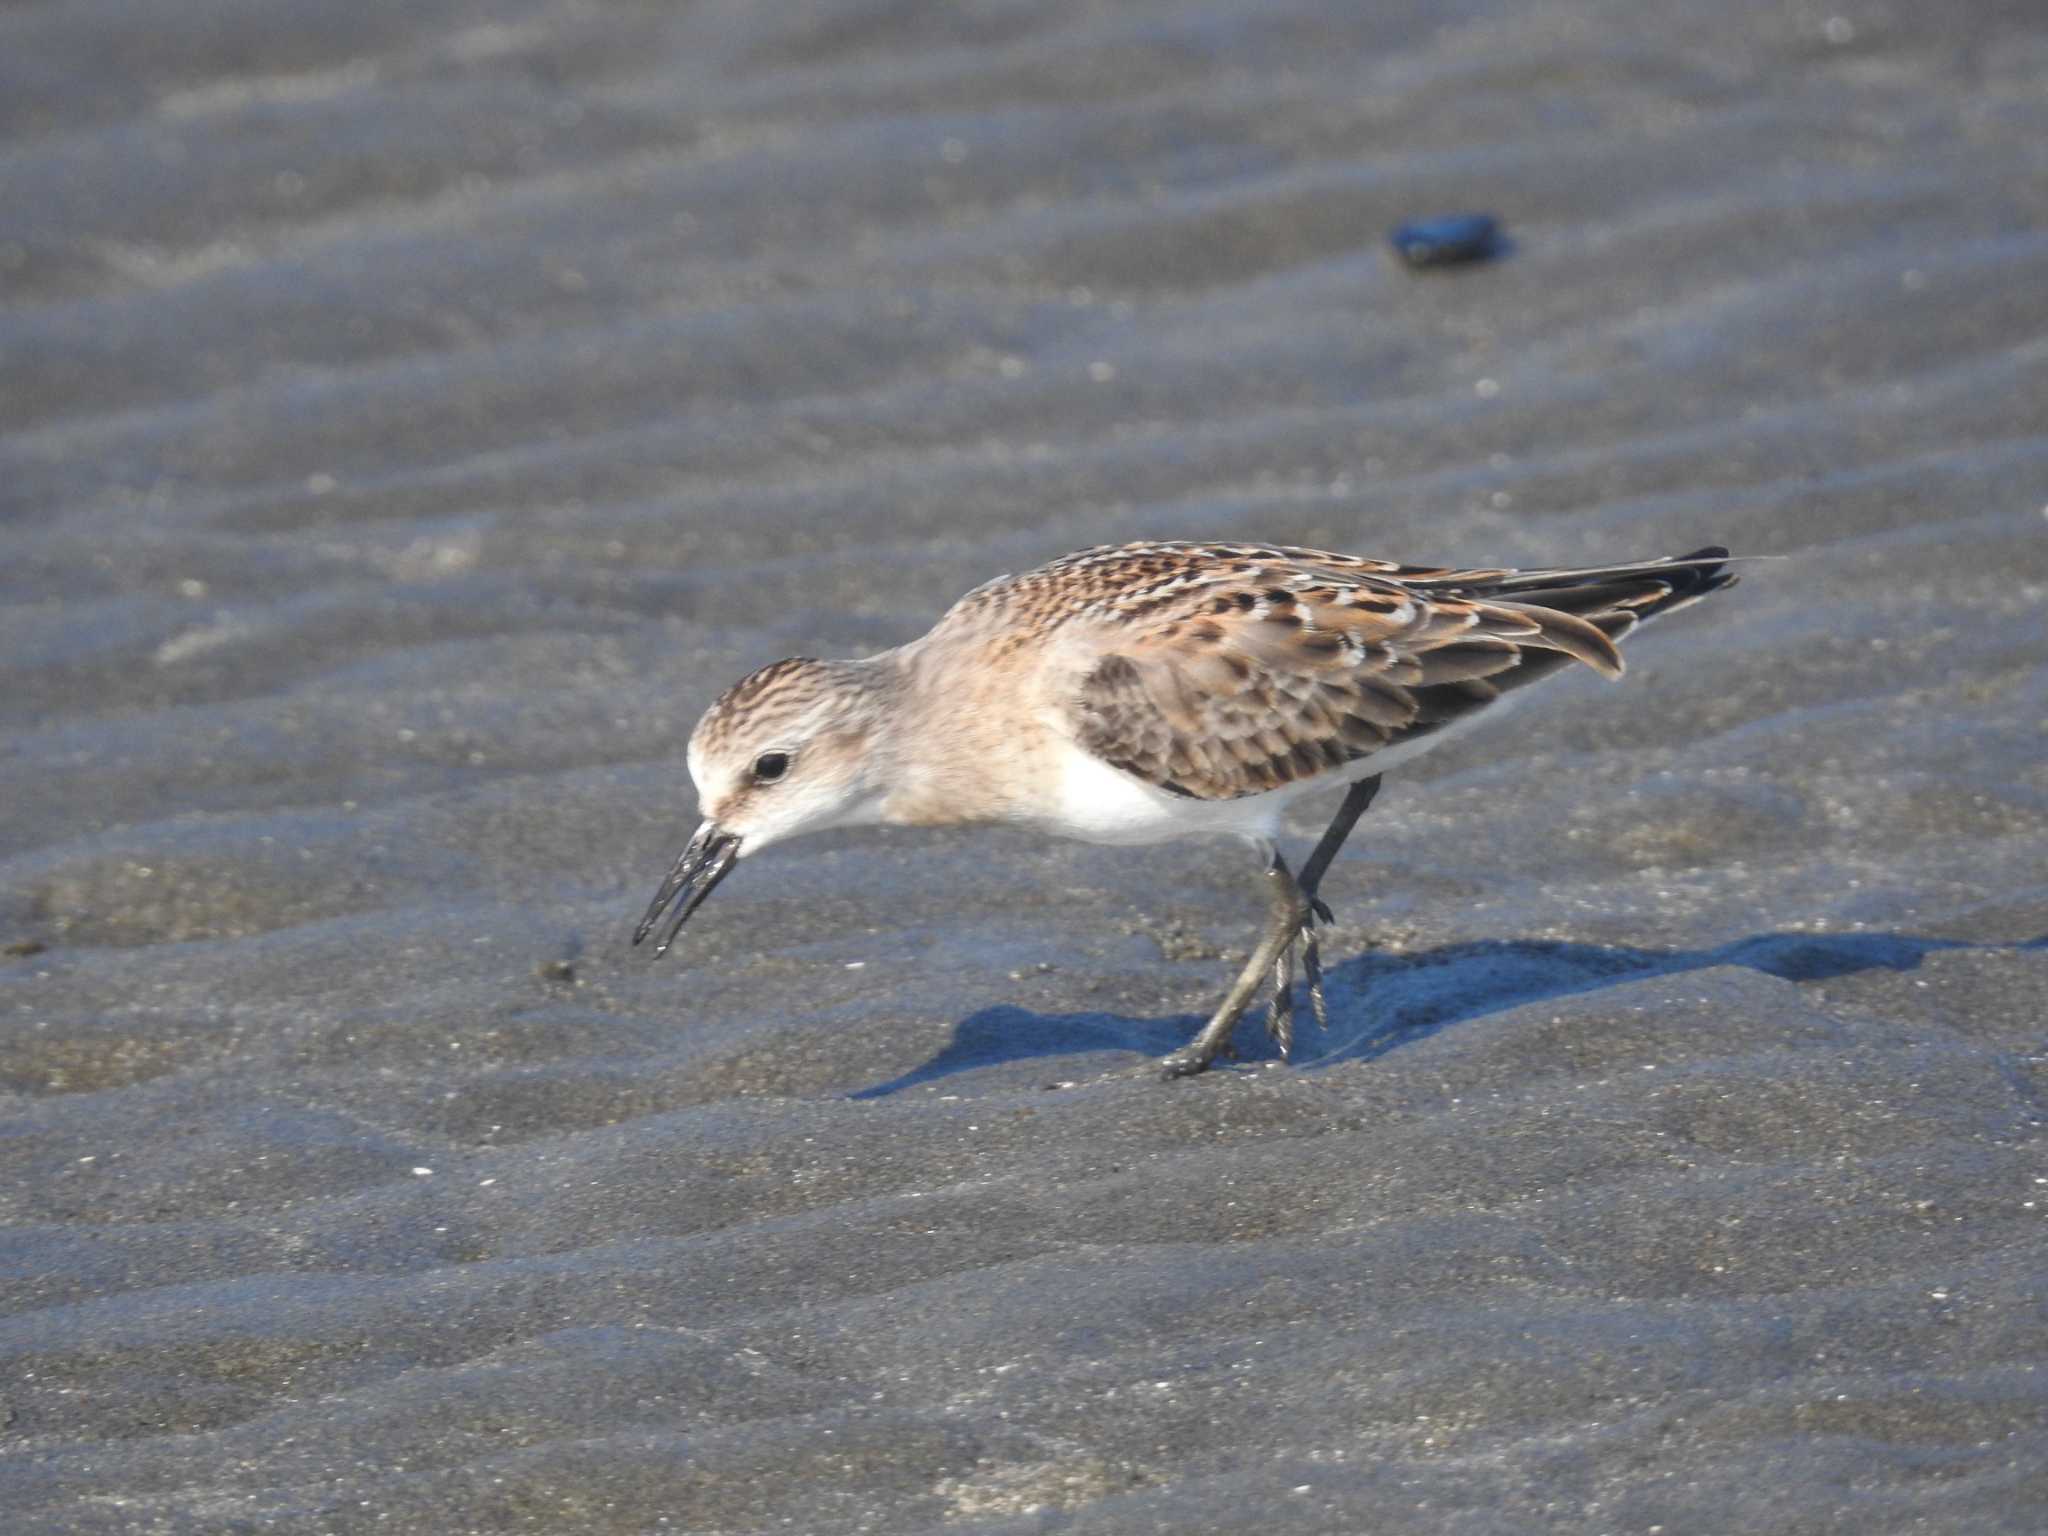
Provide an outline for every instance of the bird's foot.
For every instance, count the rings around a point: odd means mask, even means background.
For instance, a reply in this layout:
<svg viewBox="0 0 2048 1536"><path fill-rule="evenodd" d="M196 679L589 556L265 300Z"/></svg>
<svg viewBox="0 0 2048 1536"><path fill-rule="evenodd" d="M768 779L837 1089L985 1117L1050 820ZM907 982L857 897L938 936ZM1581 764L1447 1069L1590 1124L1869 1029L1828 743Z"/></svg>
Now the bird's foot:
<svg viewBox="0 0 2048 1536"><path fill-rule="evenodd" d="M1140 1067L1139 1072L1153 1071L1167 1080L1195 1076L1207 1070L1217 1059L1238 1060L1238 1052L1230 1037L1229 1031L1236 1021L1233 1014L1228 1024L1221 1026L1214 1020L1193 1040L1147 1067Z"/></svg>
<svg viewBox="0 0 2048 1536"><path fill-rule="evenodd" d="M1305 899L1296 930L1272 962L1273 995L1267 1018L1267 1029L1283 1060L1290 1059L1294 1036L1294 1013L1293 992L1295 947L1299 945L1312 1011L1319 1030L1328 1030L1327 1003L1317 927L1334 921L1330 908L1312 894Z"/></svg>
<svg viewBox="0 0 2048 1536"><path fill-rule="evenodd" d="M1191 1042L1162 1059L1156 1068L1168 1078L1191 1076L1206 1070L1219 1054L1227 1053L1232 1030L1256 1000L1261 988L1270 985L1272 999L1265 1025L1283 1060L1290 1056L1293 1044L1293 1009L1294 953L1297 943L1302 947L1312 1006L1319 1026L1327 1029L1327 1011L1316 925L1333 921L1330 909L1310 890L1302 890L1276 852L1266 872L1270 909L1269 923L1256 948L1216 1011Z"/></svg>
<svg viewBox="0 0 2048 1536"><path fill-rule="evenodd" d="M1330 908L1318 898L1311 896L1309 900L1310 914L1304 921L1302 932L1303 966L1309 989L1311 1005L1319 1030L1327 1032L1329 1025L1323 970L1321 964L1317 924L1328 925L1335 921Z"/></svg>
<svg viewBox="0 0 2048 1536"><path fill-rule="evenodd" d="M1293 992L1295 939L1291 937L1273 960L1271 975L1273 987L1272 1000L1267 1013L1266 1028L1283 1061L1291 1059L1293 1039Z"/></svg>

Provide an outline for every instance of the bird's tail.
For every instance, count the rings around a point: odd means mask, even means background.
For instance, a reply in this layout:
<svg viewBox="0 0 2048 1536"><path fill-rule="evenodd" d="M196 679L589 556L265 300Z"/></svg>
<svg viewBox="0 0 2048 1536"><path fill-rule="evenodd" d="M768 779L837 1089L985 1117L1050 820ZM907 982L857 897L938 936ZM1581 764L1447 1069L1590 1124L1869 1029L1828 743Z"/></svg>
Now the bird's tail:
<svg viewBox="0 0 2048 1536"><path fill-rule="evenodd" d="M1541 621L1542 613L1565 614L1598 630L1609 642L1618 643L1643 623L1690 605L1708 594L1734 585L1738 577L1724 565L1731 557L1726 547L1707 546L1688 555L1597 567L1447 573L1436 580L1407 578L1407 585L1529 610ZM1542 658L1490 681L1504 691L1531 683L1562 666L1569 657ZM1618 656L1612 656L1616 665L1601 669L1619 675Z"/></svg>

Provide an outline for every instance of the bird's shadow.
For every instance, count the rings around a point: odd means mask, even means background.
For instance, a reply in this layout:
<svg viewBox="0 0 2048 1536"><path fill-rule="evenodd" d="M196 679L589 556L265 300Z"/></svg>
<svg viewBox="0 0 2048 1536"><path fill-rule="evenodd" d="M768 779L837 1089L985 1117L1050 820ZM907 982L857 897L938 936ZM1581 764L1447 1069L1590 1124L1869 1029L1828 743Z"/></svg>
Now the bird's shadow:
<svg viewBox="0 0 2048 1536"><path fill-rule="evenodd" d="M1709 949L1665 950L1552 941L1475 941L1407 954L1368 953L1327 971L1330 1032L1318 1038L1306 1007L1297 1005L1297 1041L1307 1047L1297 1064L1310 1068L1373 1058L1449 1026L1528 1003L1713 967L1738 966L1794 982L1820 981L1873 969L1912 971L1932 952L1975 948L2030 949L2048 946L2048 936L2020 945L1981 946L1961 941L1888 933L1824 935L1773 931ZM957 1024L952 1040L932 1058L898 1077L853 1093L855 1099L881 1098L955 1074L1023 1060L1110 1051L1162 1054L1186 1042L1201 1022L1196 1015L1143 1019L1098 1012L1045 1016L1011 1005L977 1011ZM1255 1016L1238 1026L1237 1044L1242 1060L1256 1060L1275 1054Z"/></svg>

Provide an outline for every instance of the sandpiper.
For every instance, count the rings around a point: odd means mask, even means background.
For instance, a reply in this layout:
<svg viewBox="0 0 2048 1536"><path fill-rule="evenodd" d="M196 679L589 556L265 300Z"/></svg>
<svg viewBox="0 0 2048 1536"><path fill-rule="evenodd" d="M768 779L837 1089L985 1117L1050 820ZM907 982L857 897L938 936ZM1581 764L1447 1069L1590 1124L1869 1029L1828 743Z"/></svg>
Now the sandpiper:
<svg viewBox="0 0 2048 1536"><path fill-rule="evenodd" d="M1199 835L1234 834L1259 849L1270 916L1248 961L1205 1026L1160 1064L1169 1077L1199 1073L1213 1061L1264 985L1273 988L1266 1026L1285 1057L1291 1049L1294 954L1299 944L1316 1017L1326 1016L1315 925L1331 916L1317 892L1332 859L1378 789L1381 773L1462 731L1512 695L1578 661L1613 679L1624 669L1615 643L1640 624L1733 583L1726 549L1596 567L1522 570L1419 567L1312 549L1230 542L1153 542L1091 548L968 592L920 639L863 660L782 659L743 678L715 701L694 729L686 756L704 817L634 933L639 944L673 911L654 951L659 955L740 858L798 834L842 825L1012 823L1097 843L1146 844ZM1348 792L1297 878L1276 848L1282 812L1295 797L1342 784Z"/></svg>

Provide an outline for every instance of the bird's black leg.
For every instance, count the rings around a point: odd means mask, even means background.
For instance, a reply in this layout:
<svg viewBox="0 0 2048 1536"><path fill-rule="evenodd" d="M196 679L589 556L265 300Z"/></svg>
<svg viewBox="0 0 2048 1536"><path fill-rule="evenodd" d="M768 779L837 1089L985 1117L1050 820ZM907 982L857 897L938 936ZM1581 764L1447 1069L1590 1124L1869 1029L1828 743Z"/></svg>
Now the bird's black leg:
<svg viewBox="0 0 2048 1536"><path fill-rule="evenodd" d="M1327 1009L1316 924L1319 919L1326 924L1334 919L1330 909L1318 895L1321 879L1359 818L1372 803L1381 785L1381 775L1373 775L1352 785L1340 807L1305 864L1298 883L1308 908L1302 923L1303 968L1308 984L1312 1008L1319 1028L1327 1029ZM1285 978L1276 975L1276 984L1291 987L1291 965ZM1285 1028L1291 1038L1291 995ZM1276 998L1274 1018L1281 1017L1280 1004Z"/></svg>
<svg viewBox="0 0 2048 1536"><path fill-rule="evenodd" d="M1298 882L1303 892L1313 902L1322 879L1330 864L1359 819L1374 800L1381 786L1381 776L1376 774L1352 785L1334 817L1304 865ZM1325 911L1321 914L1327 922L1331 916Z"/></svg>

